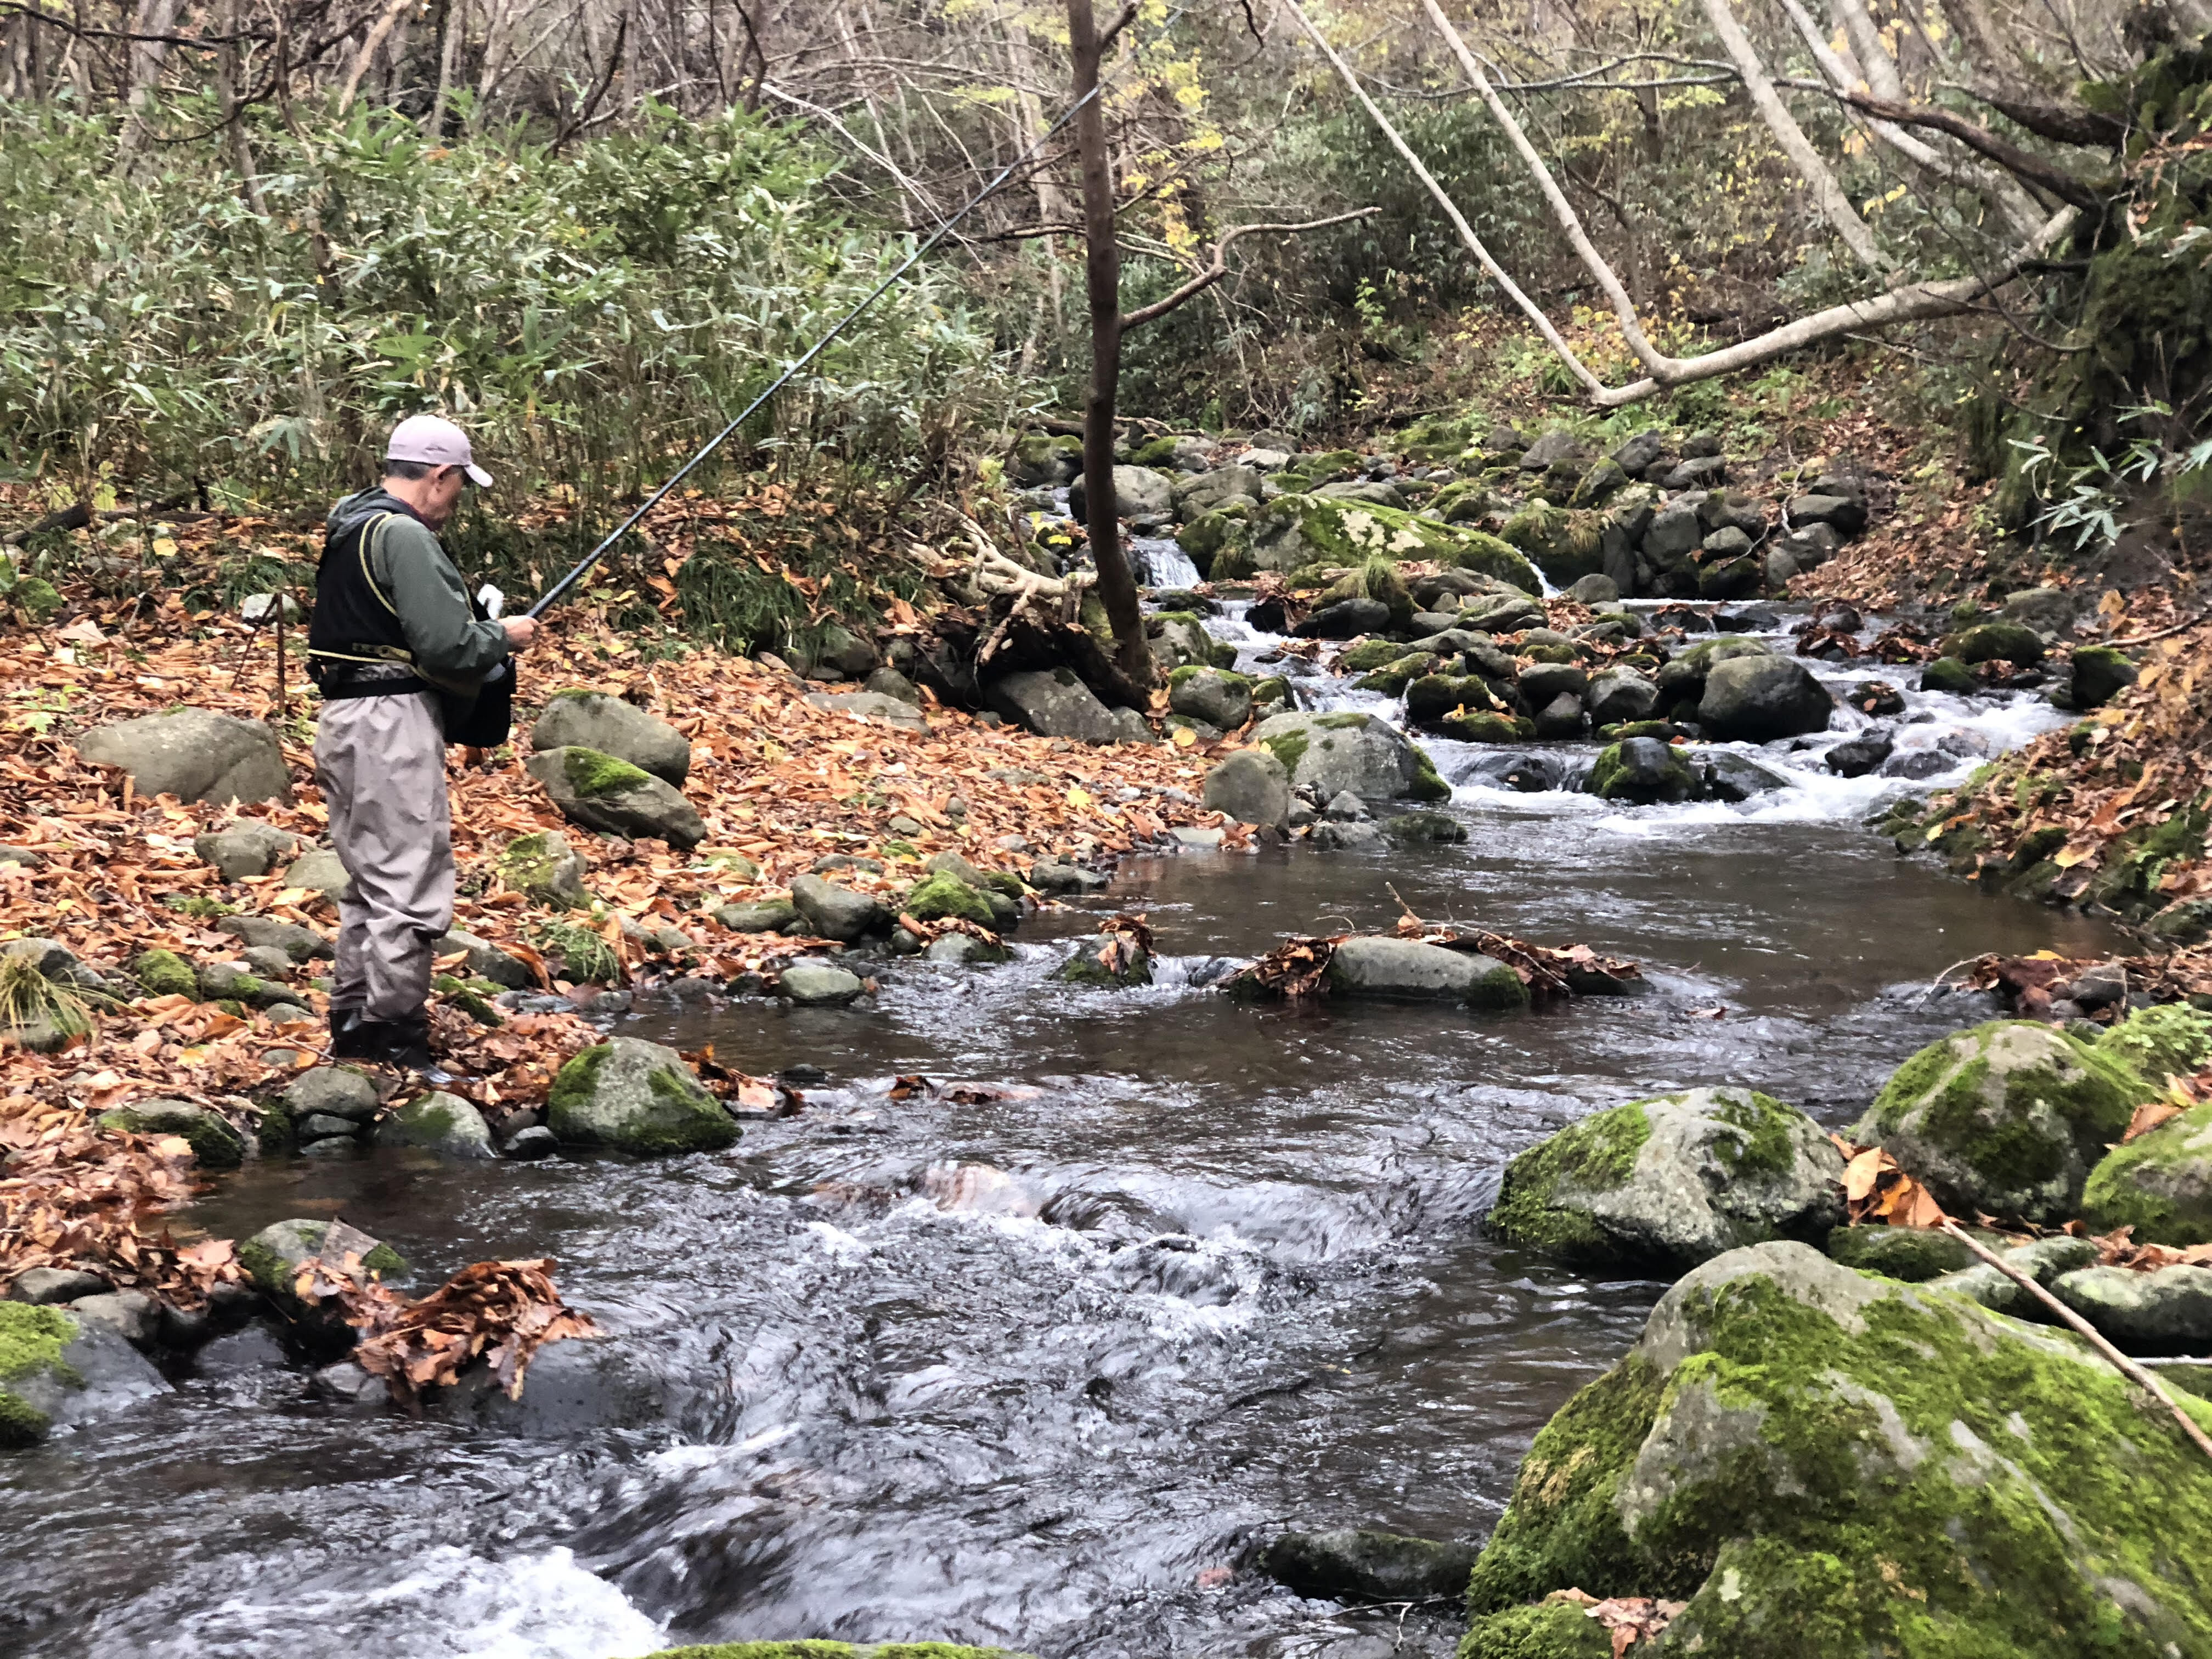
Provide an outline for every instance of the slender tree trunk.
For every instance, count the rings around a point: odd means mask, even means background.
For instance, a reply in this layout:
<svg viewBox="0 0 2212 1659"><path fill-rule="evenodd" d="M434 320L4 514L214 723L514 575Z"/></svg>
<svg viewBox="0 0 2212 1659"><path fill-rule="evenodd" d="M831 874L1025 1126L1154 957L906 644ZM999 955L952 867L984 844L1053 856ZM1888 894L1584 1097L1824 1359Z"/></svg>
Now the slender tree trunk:
<svg viewBox="0 0 2212 1659"><path fill-rule="evenodd" d="M1829 167L1783 104L1753 45L1725 0L1702 0L1703 7L1771 133L1809 186L1820 212L1861 264L1877 271L1887 265L1871 232L1850 202Z"/></svg>
<svg viewBox="0 0 2212 1659"><path fill-rule="evenodd" d="M445 0L440 13L437 82L431 104L425 116L422 129L424 135L434 143L441 137L445 110L450 94L458 36L464 26L460 9L466 0Z"/></svg>
<svg viewBox="0 0 2212 1659"><path fill-rule="evenodd" d="M116 169L125 172L147 140L143 106L157 85L169 49L166 42L134 40L128 49L125 98L128 109L116 147ZM168 34L175 26L178 0L139 0L130 23L135 33Z"/></svg>
<svg viewBox="0 0 2212 1659"><path fill-rule="evenodd" d="M265 219L268 216L267 204L258 181L258 172L245 126L244 112L239 101L239 46L234 41L222 46L215 55L217 97L227 116L228 139L234 165L240 176L240 194L252 212ZM224 33L235 33L239 27L241 0L231 0L225 10Z"/></svg>
<svg viewBox="0 0 2212 1659"><path fill-rule="evenodd" d="M1025 151L1044 130L1042 112L1034 88L1037 79L1035 57L1025 26L1018 15L1008 20L1006 40L1008 59L1013 82L1022 147ZM1040 222L1057 222L1066 214L1066 204L1058 185L1041 161L1033 167L1033 185ZM1063 325L1063 282L1058 254L1058 239L1048 237L1042 240L1052 320L1055 331Z"/></svg>
<svg viewBox="0 0 2212 1659"><path fill-rule="evenodd" d="M1086 247L1086 278L1092 343L1092 366L1085 406L1084 460L1087 525L1102 599L1115 635L1119 667L1138 686L1152 684L1152 665L1133 574L1122 550L1113 477L1115 409L1121 349L1120 267L1113 188L1101 100L1097 97L1101 52L1091 0L1067 0L1073 96L1083 102L1074 123L1083 191Z"/></svg>

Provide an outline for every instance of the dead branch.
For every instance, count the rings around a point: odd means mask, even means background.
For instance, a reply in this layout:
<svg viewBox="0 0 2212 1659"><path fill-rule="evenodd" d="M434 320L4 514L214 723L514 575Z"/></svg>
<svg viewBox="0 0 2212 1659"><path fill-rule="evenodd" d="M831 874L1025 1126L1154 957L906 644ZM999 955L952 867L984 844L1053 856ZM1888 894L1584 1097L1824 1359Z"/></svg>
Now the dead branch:
<svg viewBox="0 0 2212 1659"><path fill-rule="evenodd" d="M1370 217L1381 210L1372 206L1314 221L1294 223L1264 222L1237 226L1224 234L1216 246L1212 263L1192 279L1158 301L1121 316L1121 325L1124 331L1138 327L1169 313L1227 276L1226 255L1233 241L1249 234L1297 234Z"/></svg>

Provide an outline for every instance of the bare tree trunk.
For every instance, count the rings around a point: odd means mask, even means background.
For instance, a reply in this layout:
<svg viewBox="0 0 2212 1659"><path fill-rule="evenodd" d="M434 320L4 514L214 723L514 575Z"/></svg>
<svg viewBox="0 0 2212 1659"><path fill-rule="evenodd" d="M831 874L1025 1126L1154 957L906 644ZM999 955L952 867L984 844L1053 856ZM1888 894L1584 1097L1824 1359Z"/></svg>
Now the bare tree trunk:
<svg viewBox="0 0 2212 1659"><path fill-rule="evenodd" d="M460 11L466 0L445 0L440 13L438 76L431 105L423 119L422 131L434 143L441 137L445 110L450 94L459 33L465 26Z"/></svg>
<svg viewBox="0 0 2212 1659"><path fill-rule="evenodd" d="M364 40L343 84L337 104L337 113L342 117L347 113L374 56L413 0L389 0Z"/></svg>
<svg viewBox="0 0 2212 1659"><path fill-rule="evenodd" d="M1036 143L1043 129L1041 105L1034 89L1038 78L1036 62L1025 26L1018 14L1009 18L1005 38L1011 76L1013 82L1022 148L1024 152ZM1062 192L1040 157L1033 165L1032 179L1040 223L1061 222L1068 211ZM1046 237L1043 243L1051 315L1055 331L1063 325L1063 284L1056 238Z"/></svg>
<svg viewBox="0 0 2212 1659"><path fill-rule="evenodd" d="M1122 549L1114 478L1115 425L1121 332L1119 289L1120 256L1103 109L1097 95L1101 50L1091 0L1066 0L1074 96L1081 104L1073 123L1081 172L1086 244L1086 276L1093 360L1085 405L1084 442L1086 520L1100 593L1114 632L1118 665L1131 682L1144 687L1153 683L1153 670L1133 576Z"/></svg>
<svg viewBox="0 0 2212 1659"><path fill-rule="evenodd" d="M227 117L228 137L234 166L240 173L241 195L252 211L265 219L268 216L267 204L258 181L255 161L245 128L244 113L237 89L239 46L234 42L226 44L216 53L215 68L218 100ZM224 33L235 33L239 27L242 0L230 0L225 9Z"/></svg>
<svg viewBox="0 0 2212 1659"><path fill-rule="evenodd" d="M125 100L129 108L117 144L115 165L118 172L126 171L148 137L143 118L143 105L157 84L170 47L163 41L137 40L131 42L127 55L128 66ZM173 30L179 0L139 0L130 25L135 34L166 35Z"/></svg>
<svg viewBox="0 0 2212 1659"><path fill-rule="evenodd" d="M1877 97L1906 102L1906 94L1895 61L1881 39L1881 33L1862 0L1832 0L1832 7L1869 90Z"/></svg>
<svg viewBox="0 0 2212 1659"><path fill-rule="evenodd" d="M1492 278L1523 313L1581 384L1594 398L1605 391L1602 382L1583 363L1543 312L1508 275L1486 249L1453 201L1364 90L1356 76L1294 0L1283 0L1286 8L1334 69L1381 132L1415 173L1452 222L1463 242Z"/></svg>
<svg viewBox="0 0 2212 1659"><path fill-rule="evenodd" d="M1887 268L1871 232L1849 201L1828 167L1783 104L1749 38L1739 24L1727 0L1702 0L1703 8L1772 136L1808 185L1819 210L1861 264L1874 270Z"/></svg>

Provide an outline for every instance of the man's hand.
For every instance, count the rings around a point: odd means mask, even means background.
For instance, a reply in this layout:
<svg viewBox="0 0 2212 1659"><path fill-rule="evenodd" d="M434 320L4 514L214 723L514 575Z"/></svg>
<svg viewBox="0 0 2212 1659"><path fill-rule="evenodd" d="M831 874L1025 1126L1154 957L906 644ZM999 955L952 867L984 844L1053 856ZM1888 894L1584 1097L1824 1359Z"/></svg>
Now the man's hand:
<svg viewBox="0 0 2212 1659"><path fill-rule="evenodd" d="M532 643L538 629L537 619L527 616L501 618L501 625L506 632L511 652L520 652L527 649Z"/></svg>

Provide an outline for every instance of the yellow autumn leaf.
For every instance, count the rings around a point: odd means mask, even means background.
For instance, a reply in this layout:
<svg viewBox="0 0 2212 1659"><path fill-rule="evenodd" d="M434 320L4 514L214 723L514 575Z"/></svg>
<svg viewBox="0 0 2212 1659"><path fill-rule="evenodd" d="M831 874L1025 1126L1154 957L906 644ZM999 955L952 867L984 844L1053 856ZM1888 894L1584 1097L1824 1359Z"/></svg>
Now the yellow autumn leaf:
<svg viewBox="0 0 2212 1659"><path fill-rule="evenodd" d="M2094 855L2094 849L2070 846L2061 850L2056 856L2053 861L2061 868L2070 868L2083 862Z"/></svg>
<svg viewBox="0 0 2212 1659"><path fill-rule="evenodd" d="M175 557L179 550L178 544L170 538L155 538L150 545L155 556L161 558Z"/></svg>
<svg viewBox="0 0 2212 1659"><path fill-rule="evenodd" d="M1070 806L1079 810L1090 806L1093 802L1093 798L1088 791L1079 787L1072 787L1066 791L1065 799Z"/></svg>
<svg viewBox="0 0 2212 1659"><path fill-rule="evenodd" d="M1178 727L1173 732L1172 741L1176 747L1187 749L1194 746L1196 740L1195 732L1186 727Z"/></svg>

